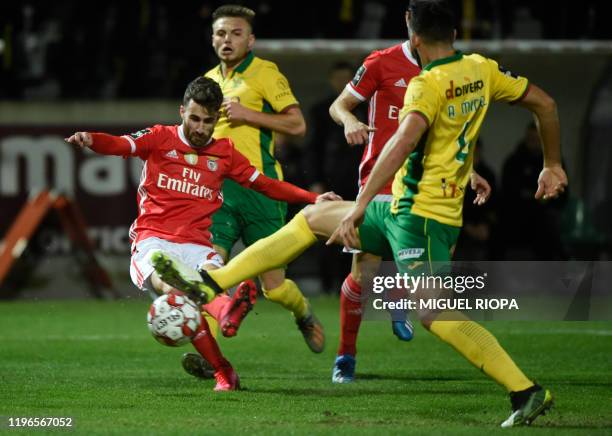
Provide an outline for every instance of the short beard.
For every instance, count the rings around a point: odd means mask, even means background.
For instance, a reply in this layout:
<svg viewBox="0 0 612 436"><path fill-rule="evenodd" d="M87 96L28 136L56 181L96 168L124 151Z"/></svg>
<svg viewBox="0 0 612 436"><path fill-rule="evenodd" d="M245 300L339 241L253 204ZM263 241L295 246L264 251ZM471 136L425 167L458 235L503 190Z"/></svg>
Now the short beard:
<svg viewBox="0 0 612 436"><path fill-rule="evenodd" d="M196 142L195 140L196 136L192 134L188 136L189 141L193 147L200 148L204 147L208 142L208 140L204 140L202 137L202 141L201 144Z"/></svg>

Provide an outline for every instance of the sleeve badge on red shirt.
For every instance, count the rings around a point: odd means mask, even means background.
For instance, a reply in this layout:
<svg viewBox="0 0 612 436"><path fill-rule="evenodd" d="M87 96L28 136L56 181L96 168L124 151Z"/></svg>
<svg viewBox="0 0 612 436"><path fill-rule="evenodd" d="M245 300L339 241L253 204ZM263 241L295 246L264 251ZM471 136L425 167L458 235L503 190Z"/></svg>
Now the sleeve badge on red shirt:
<svg viewBox="0 0 612 436"><path fill-rule="evenodd" d="M148 128L146 128L139 131L129 134L129 136L135 140L136 140L145 135L152 133L152 130Z"/></svg>
<svg viewBox="0 0 612 436"><path fill-rule="evenodd" d="M367 70L367 68L363 65L361 65L359 69L358 69L351 82L354 87L358 86L363 76Z"/></svg>

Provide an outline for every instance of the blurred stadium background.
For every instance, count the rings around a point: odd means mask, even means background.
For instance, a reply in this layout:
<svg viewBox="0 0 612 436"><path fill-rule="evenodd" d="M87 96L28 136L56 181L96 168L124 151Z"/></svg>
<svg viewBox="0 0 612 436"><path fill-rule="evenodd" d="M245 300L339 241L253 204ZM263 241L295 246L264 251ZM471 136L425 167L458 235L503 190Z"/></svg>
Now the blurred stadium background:
<svg viewBox="0 0 612 436"><path fill-rule="evenodd" d="M178 123L178 106L187 82L217 64L210 42L211 12L223 2L142 0L79 2L12 1L0 4L0 235L4 235L31 194L48 189L71 196L82 211L100 261L112 277L115 289L123 296L139 295L128 276L129 243L127 230L136 213L135 197L140 169L139 162L84 153L63 142L64 137L78 129L125 133L155 124ZM467 218L474 232L463 236L459 254L462 258L541 260L586 259L609 260L612 252L612 36L603 1L556 1L552 13L550 3L509 0L456 0L455 7L461 19L457 47L466 52L477 51L497 59L501 64L544 88L557 100L562 126L563 155L570 180L569 196L553 207L539 205L511 189L524 178L532 196L535 186L527 174L515 181L504 176L504 166L519 143L528 139L529 113L501 106L493 107L482 133L482 159L497 183L491 207ZM255 55L275 61L289 80L307 118L309 129L305 139L279 138L279 155L287 179L304 187L331 181L317 179L312 162L313 141L325 141L320 162L332 157L343 138L339 127L315 137L312 108L334 94L329 75L341 61L356 67L371 50L387 47L405 39L404 1L336 0L327 3L324 11L312 4L262 0L241 2L257 11ZM17 266L0 286L0 298L70 298L87 296L73 250L56 217L50 216L33 236ZM290 268L308 292L336 292L348 269L349 260L314 249ZM508 227L521 227L526 219L539 230L528 241L508 240ZM341 176L355 186L357 167ZM508 204L523 205L510 211Z"/></svg>

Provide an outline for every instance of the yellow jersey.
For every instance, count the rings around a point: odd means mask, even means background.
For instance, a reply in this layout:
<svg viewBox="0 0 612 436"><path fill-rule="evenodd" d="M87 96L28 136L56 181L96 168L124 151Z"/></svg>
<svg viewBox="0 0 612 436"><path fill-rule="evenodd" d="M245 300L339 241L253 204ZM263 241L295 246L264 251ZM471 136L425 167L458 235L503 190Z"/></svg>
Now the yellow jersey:
<svg viewBox="0 0 612 436"><path fill-rule="evenodd" d="M220 85L225 99L238 101L244 106L255 111L271 113L278 113L291 106L298 105L287 80L274 63L254 56L250 51L245 59L224 78L220 65L208 71L205 76L214 80ZM282 180L282 172L280 164L274 156L274 132L269 129L243 124L232 126L223 113L215 128L213 136L219 138L227 137L231 139L239 152L246 156L252 165L269 177Z"/></svg>
<svg viewBox="0 0 612 436"><path fill-rule="evenodd" d="M461 226L464 194L472 169L474 146L491 101L519 101L526 94L529 84L526 78L516 76L500 67L495 61L477 54L465 55L457 51L453 56L434 61L421 70L421 74L410 81L399 118L400 122L411 112L419 113L426 121L429 127L416 148L409 156L395 176L392 188L393 193L392 212L396 213L403 210L453 226Z"/></svg>

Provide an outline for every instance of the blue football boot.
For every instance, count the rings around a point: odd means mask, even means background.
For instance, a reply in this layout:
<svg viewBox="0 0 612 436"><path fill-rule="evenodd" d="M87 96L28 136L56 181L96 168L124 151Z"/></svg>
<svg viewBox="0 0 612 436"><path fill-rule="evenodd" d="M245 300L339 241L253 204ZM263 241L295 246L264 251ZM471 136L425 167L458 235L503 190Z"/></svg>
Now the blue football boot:
<svg viewBox="0 0 612 436"><path fill-rule="evenodd" d="M354 357L350 355L346 354L337 356L335 362L332 375L332 383L350 383L354 381L354 377L356 361Z"/></svg>

